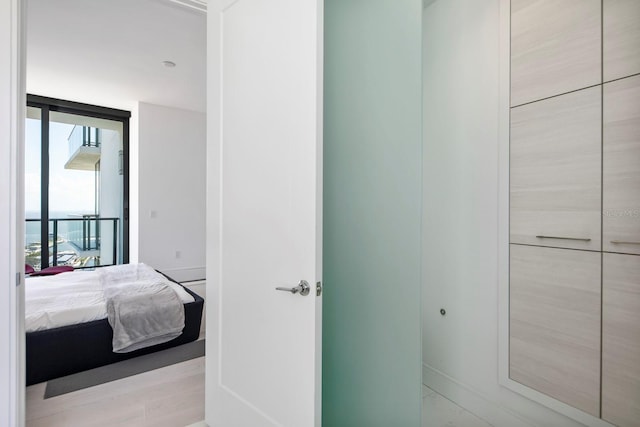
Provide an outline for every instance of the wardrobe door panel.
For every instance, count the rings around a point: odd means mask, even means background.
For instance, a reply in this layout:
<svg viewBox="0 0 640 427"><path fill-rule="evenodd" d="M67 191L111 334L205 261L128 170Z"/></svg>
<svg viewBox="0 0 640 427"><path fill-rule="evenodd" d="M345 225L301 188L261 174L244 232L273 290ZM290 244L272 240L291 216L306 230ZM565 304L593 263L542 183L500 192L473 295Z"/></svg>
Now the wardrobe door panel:
<svg viewBox="0 0 640 427"><path fill-rule="evenodd" d="M640 254L640 76L635 76L604 85L603 180L603 251Z"/></svg>
<svg viewBox="0 0 640 427"><path fill-rule="evenodd" d="M604 61L603 66L604 80L608 81L640 73L640 0L604 0L603 5L603 51Z"/></svg>
<svg viewBox="0 0 640 427"><path fill-rule="evenodd" d="M600 333L601 311L601 254L593 252L517 245L511 245L510 288L510 377L514 380L595 416L599 416L600 394Z"/></svg>
<svg viewBox="0 0 640 427"><path fill-rule="evenodd" d="M601 251L601 88L595 87L511 109L511 181L510 196L511 210L510 233L511 243Z"/></svg>
<svg viewBox="0 0 640 427"><path fill-rule="evenodd" d="M602 418L621 427L640 426L640 257L635 255L603 254L603 335Z"/></svg>
<svg viewBox="0 0 640 427"><path fill-rule="evenodd" d="M514 106L598 84L601 82L601 0L511 0L512 17L511 26L511 105Z"/></svg>

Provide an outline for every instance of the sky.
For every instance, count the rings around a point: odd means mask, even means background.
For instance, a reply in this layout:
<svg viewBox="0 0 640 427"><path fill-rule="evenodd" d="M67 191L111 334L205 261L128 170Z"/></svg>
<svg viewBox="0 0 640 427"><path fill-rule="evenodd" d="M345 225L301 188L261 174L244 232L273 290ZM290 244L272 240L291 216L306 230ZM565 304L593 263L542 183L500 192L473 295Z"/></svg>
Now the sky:
<svg viewBox="0 0 640 427"><path fill-rule="evenodd" d="M49 209L50 213L72 213L77 214L94 213L94 171L89 171L64 170L64 165L70 157L69 146L67 139L74 126L50 121L50 150ZM25 174L25 209L28 218L33 218L35 213L40 211L40 151L41 121L36 119L27 119L26 128Z"/></svg>

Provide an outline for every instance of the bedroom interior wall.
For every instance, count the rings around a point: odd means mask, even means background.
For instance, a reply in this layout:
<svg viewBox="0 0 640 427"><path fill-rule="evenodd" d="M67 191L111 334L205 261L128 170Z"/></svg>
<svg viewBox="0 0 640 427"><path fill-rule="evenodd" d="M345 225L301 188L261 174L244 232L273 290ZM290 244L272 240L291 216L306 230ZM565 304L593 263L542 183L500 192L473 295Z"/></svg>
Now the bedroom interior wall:
<svg viewBox="0 0 640 427"><path fill-rule="evenodd" d="M206 169L206 117L203 113L145 103L138 103L138 143L136 156L138 164L137 198L138 202L138 248L137 261L146 263L166 273L179 282L205 279L205 210L206 198L205 191Z"/></svg>
<svg viewBox="0 0 640 427"><path fill-rule="evenodd" d="M499 385L499 295L499 186L501 19L501 0L437 0L424 10L424 114L423 191L424 206L423 231L423 383L497 427L553 425L558 426L576 426L580 424ZM440 308L447 310L445 317L440 314Z"/></svg>

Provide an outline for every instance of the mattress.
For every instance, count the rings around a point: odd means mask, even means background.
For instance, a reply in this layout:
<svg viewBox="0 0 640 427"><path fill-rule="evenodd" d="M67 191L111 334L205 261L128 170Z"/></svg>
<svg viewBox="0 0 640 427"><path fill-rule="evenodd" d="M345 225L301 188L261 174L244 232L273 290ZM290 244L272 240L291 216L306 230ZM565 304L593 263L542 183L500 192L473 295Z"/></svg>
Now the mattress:
<svg viewBox="0 0 640 427"><path fill-rule="evenodd" d="M185 327L182 334L174 340L128 353L113 353L112 348L113 331L106 318L98 320L32 332L26 334L26 384L30 385L71 374L117 362L194 341L199 338L204 301L201 297L188 289L183 288L195 301L184 304L185 312Z"/></svg>
<svg viewBox="0 0 640 427"><path fill-rule="evenodd" d="M106 306L98 271L73 271L52 276L34 277L28 277L25 282L25 326L26 332L33 332L105 319L107 318ZM167 284L173 288L184 304L194 302L194 297L178 284L168 280Z"/></svg>

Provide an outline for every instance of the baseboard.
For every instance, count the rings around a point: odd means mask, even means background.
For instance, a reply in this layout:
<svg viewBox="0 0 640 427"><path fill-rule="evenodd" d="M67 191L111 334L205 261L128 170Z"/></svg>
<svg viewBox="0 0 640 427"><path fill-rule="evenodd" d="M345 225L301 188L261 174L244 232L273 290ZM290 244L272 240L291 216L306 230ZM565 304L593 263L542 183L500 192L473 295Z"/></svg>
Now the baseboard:
<svg viewBox="0 0 640 427"><path fill-rule="evenodd" d="M477 416L495 427L536 427L535 425L516 414L509 409L487 399L482 394L470 387L461 383L440 371L423 363L423 384Z"/></svg>
<svg viewBox="0 0 640 427"><path fill-rule="evenodd" d="M198 280L193 280L179 282L184 286L191 287L199 287L206 286L206 279L200 279Z"/></svg>
<svg viewBox="0 0 640 427"><path fill-rule="evenodd" d="M186 282L204 280L206 276L206 269L203 265L203 267L190 267L168 268L158 268L158 270L167 275L176 281L181 283Z"/></svg>
<svg viewBox="0 0 640 427"><path fill-rule="evenodd" d="M206 281L202 280L197 280L199 281L184 281L180 282L180 284L201 296L206 302Z"/></svg>

